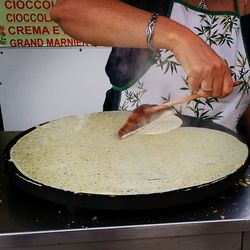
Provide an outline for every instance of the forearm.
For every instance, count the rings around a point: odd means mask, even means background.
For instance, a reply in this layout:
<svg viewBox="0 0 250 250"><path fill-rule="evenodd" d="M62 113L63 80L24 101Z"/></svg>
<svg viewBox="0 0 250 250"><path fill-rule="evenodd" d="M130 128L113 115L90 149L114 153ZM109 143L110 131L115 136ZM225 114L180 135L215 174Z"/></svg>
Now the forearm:
<svg viewBox="0 0 250 250"><path fill-rule="evenodd" d="M146 29L151 13L145 11L131 6L117 0L57 0L56 4L51 11L51 18L58 23L65 33L77 39L94 45L135 48L147 48L146 35ZM227 65L223 58L219 57L200 37L184 26L166 17L160 16L157 21L153 37L153 45L155 49L160 48L172 51L176 59L183 67L187 74L189 87L193 91L197 91L202 97L206 97L210 96L218 98L222 98L231 93L233 89L233 85L232 78ZM201 82L204 89L212 89L211 93L201 91Z"/></svg>
<svg viewBox="0 0 250 250"><path fill-rule="evenodd" d="M51 11L51 16L53 20L57 22L66 33L75 38L96 45L143 48L147 47L145 35L146 27L151 14L145 11L133 7L116 0L73 0L58 0L55 6ZM154 46L157 48L165 48L170 49L174 43L176 32L191 32L181 25L165 17L159 17L154 36Z"/></svg>

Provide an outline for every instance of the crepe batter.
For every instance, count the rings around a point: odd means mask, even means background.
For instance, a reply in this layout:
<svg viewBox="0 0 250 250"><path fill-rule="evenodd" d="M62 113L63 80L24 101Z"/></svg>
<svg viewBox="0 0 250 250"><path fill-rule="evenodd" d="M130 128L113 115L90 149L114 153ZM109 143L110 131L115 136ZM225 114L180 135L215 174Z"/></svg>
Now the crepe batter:
<svg viewBox="0 0 250 250"><path fill-rule="evenodd" d="M159 193L200 185L215 181L235 171L244 164L248 154L247 146L235 137L220 131L202 128L180 127L166 133L156 134L135 134L123 140L118 139L117 131L127 119L130 112L105 112L69 117L53 121L38 127L21 138L12 148L10 154L11 160L24 175L36 181L48 186L76 193L83 193L113 195L129 195ZM172 113L169 117L174 117Z"/></svg>

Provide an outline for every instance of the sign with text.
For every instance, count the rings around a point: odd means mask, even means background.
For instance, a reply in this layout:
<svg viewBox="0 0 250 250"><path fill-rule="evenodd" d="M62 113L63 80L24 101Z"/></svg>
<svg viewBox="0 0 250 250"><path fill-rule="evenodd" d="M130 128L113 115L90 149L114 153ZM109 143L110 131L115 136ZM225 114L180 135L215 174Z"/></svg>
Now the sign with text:
<svg viewBox="0 0 250 250"><path fill-rule="evenodd" d="M88 46L89 44L80 41L70 37L64 33L56 23L51 20L49 15L49 11L53 6L55 4L55 0L0 0L0 47L42 47L46 46L50 47L69 46Z"/></svg>

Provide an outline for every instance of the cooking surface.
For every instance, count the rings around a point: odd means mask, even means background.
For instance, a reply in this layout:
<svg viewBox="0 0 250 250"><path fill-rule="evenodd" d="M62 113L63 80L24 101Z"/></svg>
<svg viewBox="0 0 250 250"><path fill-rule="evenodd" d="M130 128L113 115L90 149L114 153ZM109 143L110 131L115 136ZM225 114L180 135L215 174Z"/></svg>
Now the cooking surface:
<svg viewBox="0 0 250 250"><path fill-rule="evenodd" d="M159 136L153 136L135 135L124 140L118 140L113 134L127 118L128 113L116 112L99 112L88 117L84 116L76 116L54 121L31 131L25 131L21 136L29 132L31 133L22 138L16 137L6 148L4 157L7 161L9 175L14 183L26 192L47 200L73 206L95 209L114 209L118 210L139 209L150 209L170 207L186 204L212 196L232 185L242 176L242 172L247 166L235 171L245 160L247 152L246 146L241 143L233 136L218 131L229 132L226 128L210 122L186 116L181 117L185 126ZM20 171L26 173L30 179L20 173L9 159L9 151L12 146L12 161L19 166L18 158L25 166L24 170L20 165ZM33 142L31 150L28 141ZM104 194L108 192L111 196L94 194ZM131 192L140 195L126 195ZM84 166L84 172L81 165L84 159ZM40 182L46 185L41 185L32 181ZM241 144L236 147L235 142ZM227 156L227 152L234 153ZM122 192L124 196L117 196ZM77 193L62 190L75 191ZM215 179L219 181L211 182ZM217 139L218 143L214 144ZM113 153L117 151L121 153ZM226 170L223 166L227 166Z"/></svg>
<svg viewBox="0 0 250 250"><path fill-rule="evenodd" d="M5 174L2 157L1 156L0 163L0 233L28 232L36 231L91 228L95 228L119 226L166 223L208 221L246 220L250 220L250 170L248 169L243 177L230 189L216 196L205 201L170 209L164 209L134 212L132 211L128 212L100 211L96 210L78 209L57 204L34 197L18 189L12 184L9 181ZM17 132L0 132L0 145L1 155L5 146L12 138L18 134Z"/></svg>

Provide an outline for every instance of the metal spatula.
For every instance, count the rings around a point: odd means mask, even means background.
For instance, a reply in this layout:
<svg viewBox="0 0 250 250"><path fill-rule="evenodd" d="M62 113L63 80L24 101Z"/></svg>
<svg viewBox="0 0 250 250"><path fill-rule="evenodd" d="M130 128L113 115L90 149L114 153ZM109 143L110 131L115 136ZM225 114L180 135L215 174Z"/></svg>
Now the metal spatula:
<svg viewBox="0 0 250 250"><path fill-rule="evenodd" d="M136 108L129 117L125 124L124 124L118 132L118 136L121 138L124 138L135 133L144 126L149 123L158 118L163 112L167 110L171 107L177 104L182 104L180 103L188 102L200 97L200 95L196 93L189 96L186 96L166 103L158 105L143 104Z"/></svg>

